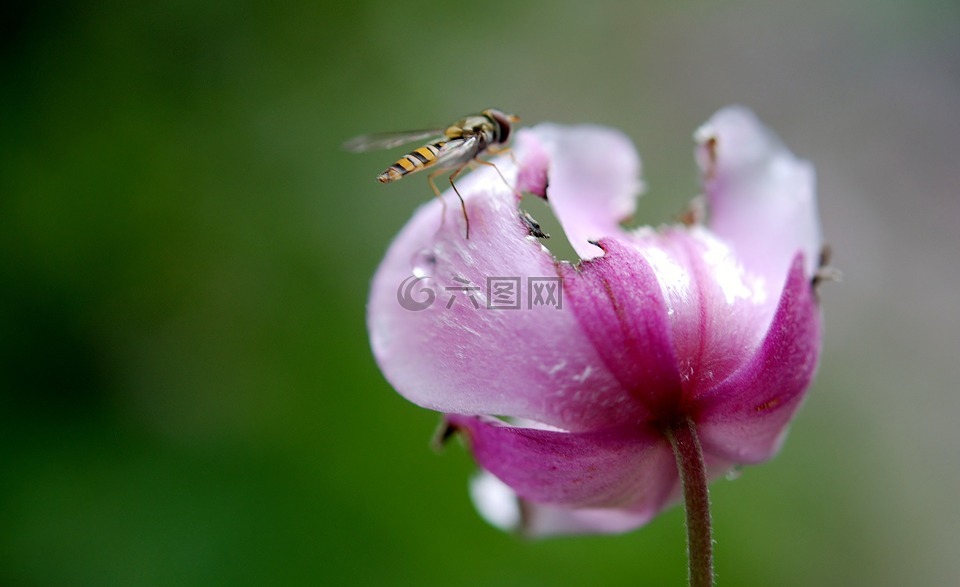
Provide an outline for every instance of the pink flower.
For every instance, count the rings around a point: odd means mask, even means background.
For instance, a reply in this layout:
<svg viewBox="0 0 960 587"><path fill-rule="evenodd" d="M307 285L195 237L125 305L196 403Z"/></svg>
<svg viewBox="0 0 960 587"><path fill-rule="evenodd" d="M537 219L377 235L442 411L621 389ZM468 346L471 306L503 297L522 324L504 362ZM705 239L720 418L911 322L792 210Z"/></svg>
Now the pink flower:
<svg viewBox="0 0 960 587"><path fill-rule="evenodd" d="M473 483L472 492L479 509L492 523L536 534L625 531L642 525L680 496L677 465L664 427L683 419L694 422L712 478L738 465L764 462L778 451L789 423L814 375L820 346L820 316L812 285L821 244L812 166L795 158L748 110L734 107L720 111L696 132L697 152L709 213L708 223L625 230L619 223L633 213L640 188L639 160L629 140L614 130L591 126L569 127L545 124L517 132L513 164L508 156L495 161L509 183L547 198L582 263L559 262L530 233L518 210L517 196L492 169L482 168L457 181L470 217L471 237L466 241L460 215L449 212L442 223L439 201L423 206L395 239L374 278L367 316L373 352L388 381L411 402L445 413L450 428L463 432L483 472ZM435 302L419 312L403 308L407 294ZM519 278L516 290L488 287L488 278ZM513 291L519 294L520 309L496 308ZM562 285L554 299L542 303L551 283Z"/></svg>

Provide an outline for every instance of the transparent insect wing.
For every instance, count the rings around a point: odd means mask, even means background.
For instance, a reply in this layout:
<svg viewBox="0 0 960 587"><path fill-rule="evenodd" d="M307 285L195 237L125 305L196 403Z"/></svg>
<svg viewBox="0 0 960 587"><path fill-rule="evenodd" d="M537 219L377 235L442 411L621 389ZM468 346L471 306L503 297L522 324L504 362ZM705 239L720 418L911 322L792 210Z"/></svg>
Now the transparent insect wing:
<svg viewBox="0 0 960 587"><path fill-rule="evenodd" d="M480 144L478 136L473 136L463 139L453 139L444 143L434 165L438 167L455 167L468 162L475 158L479 153L479 146Z"/></svg>
<svg viewBox="0 0 960 587"><path fill-rule="evenodd" d="M343 149L352 152L362 152L374 150L388 149L434 137L439 138L443 136L443 129L423 129L421 130L368 134L355 137L343 143Z"/></svg>

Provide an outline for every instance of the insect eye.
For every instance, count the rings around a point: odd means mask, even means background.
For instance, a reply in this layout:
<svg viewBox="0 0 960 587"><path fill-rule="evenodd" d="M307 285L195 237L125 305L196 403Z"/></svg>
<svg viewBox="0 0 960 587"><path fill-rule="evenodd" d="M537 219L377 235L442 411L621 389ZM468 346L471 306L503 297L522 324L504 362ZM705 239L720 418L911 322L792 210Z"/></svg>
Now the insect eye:
<svg viewBox="0 0 960 587"><path fill-rule="evenodd" d="M500 130L499 143L506 143L509 139L511 132L511 126L509 122L505 120L500 120L499 123Z"/></svg>
<svg viewBox="0 0 960 587"><path fill-rule="evenodd" d="M497 124L498 131L497 136L497 142L502 144L508 142L512 129L509 117L500 111L494 109L490 109L483 112L488 116Z"/></svg>

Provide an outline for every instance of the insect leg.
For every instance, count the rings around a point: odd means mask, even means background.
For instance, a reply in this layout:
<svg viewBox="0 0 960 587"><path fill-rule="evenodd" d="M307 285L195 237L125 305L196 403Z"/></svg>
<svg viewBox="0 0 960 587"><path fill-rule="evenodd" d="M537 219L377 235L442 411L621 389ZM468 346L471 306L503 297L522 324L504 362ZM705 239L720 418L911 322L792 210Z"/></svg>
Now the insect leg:
<svg viewBox="0 0 960 587"><path fill-rule="evenodd" d="M466 163L461 165L450 175L449 180L452 187L460 200L463 214L466 226L466 239L469 240L469 220L466 209L465 202L454 182L456 178L463 170L467 165Z"/></svg>
<svg viewBox="0 0 960 587"><path fill-rule="evenodd" d="M499 147L493 146L489 146L485 151L491 155L495 155L499 154L506 153L510 156L512 162L516 165L518 164L513 149L509 146Z"/></svg>
<svg viewBox="0 0 960 587"><path fill-rule="evenodd" d="M443 172L443 169L437 169L432 173L428 175L428 182L434 193L436 197L440 200L442 207L441 228L445 221L446 209L446 205L445 201L442 196L440 191L437 187L434 182L434 178L438 175Z"/></svg>
<svg viewBox="0 0 960 587"><path fill-rule="evenodd" d="M483 165L493 167L503 181L506 186L512 190L519 200L523 198L522 194L513 186L511 186L497 166L494 163L476 158L472 162Z"/></svg>

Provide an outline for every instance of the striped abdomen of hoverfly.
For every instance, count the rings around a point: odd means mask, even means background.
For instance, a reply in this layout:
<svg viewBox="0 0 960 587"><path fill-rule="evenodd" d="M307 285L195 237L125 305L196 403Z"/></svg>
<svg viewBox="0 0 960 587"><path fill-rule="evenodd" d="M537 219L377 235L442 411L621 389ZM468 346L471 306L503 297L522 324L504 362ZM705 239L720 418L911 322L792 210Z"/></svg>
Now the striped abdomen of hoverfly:
<svg viewBox="0 0 960 587"><path fill-rule="evenodd" d="M447 141L440 140L434 143L425 145L405 155L392 165L378 175L377 180L381 183L387 183L397 180L410 173L429 167L435 163L443 147Z"/></svg>

